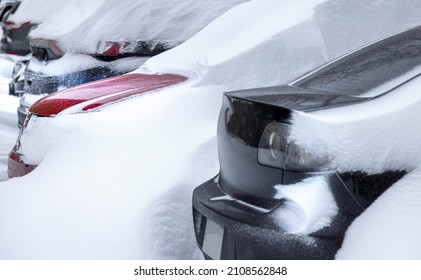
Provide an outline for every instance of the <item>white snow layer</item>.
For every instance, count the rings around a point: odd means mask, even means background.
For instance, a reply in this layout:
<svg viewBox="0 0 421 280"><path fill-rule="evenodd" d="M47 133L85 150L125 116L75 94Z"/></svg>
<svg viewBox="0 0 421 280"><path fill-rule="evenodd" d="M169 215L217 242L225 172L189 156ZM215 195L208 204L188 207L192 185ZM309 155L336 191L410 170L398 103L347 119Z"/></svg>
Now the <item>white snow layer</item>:
<svg viewBox="0 0 421 280"><path fill-rule="evenodd" d="M416 148L421 141L421 134L418 130L421 113L419 109L421 105L421 96L419 92L421 85L421 78L413 80L390 93L372 100L355 105L320 111L308 114L298 113L293 114L293 124L290 137L301 146L317 154L325 155L331 159L330 168L341 172L352 171L362 171L372 174L380 173L389 170L406 170L410 171L418 167L421 161L421 150Z"/></svg>
<svg viewBox="0 0 421 280"><path fill-rule="evenodd" d="M8 179L6 174L8 153L9 153L15 142L18 131L17 126L16 113L16 109L19 105L19 99L13 96L8 95L8 87L12 74L13 65L17 60L18 56L1 54L0 57L0 182Z"/></svg>
<svg viewBox="0 0 421 280"><path fill-rule="evenodd" d="M279 185L275 186L277 193L275 198L287 200L284 205L277 215L277 221L287 233L305 234L309 234L317 231L331 224L332 219L338 212L338 207L325 179L321 177L316 176L291 185Z"/></svg>
<svg viewBox="0 0 421 280"><path fill-rule="evenodd" d="M15 13L10 16L7 20L13 21L17 23L23 23L29 21L37 24L41 23L48 18L57 14L61 13L62 9L77 12L73 14L65 14L63 19L70 23L70 20L76 21L80 20L78 19L79 14L82 20L90 11L88 10L93 10L101 4L104 0L92 0L88 1L82 0L62 0L58 1L54 0L23 0L18 8ZM64 27L61 23L58 27Z"/></svg>
<svg viewBox="0 0 421 280"><path fill-rule="evenodd" d="M50 76L59 75L59 76L80 71L97 67L104 67L118 71L126 72L130 69L135 69L144 63L149 57L128 57L119 59L115 61L104 61L98 60L89 55L84 54L66 53L58 59L50 61L46 64L45 62L41 62L33 58L28 65L28 70L36 72L40 72Z"/></svg>
<svg viewBox="0 0 421 280"><path fill-rule="evenodd" d="M0 90L0 182L8 179L6 174L7 166L7 162L8 154L14 145L18 132L16 114L16 109L19 104L19 99L16 97L4 94Z"/></svg>
<svg viewBox="0 0 421 280"><path fill-rule="evenodd" d="M193 239L190 192L197 186L217 173L218 167L215 134L222 93L228 89L273 85L289 80L323 62L357 46L419 22L419 18L408 16L421 7L419 1L382 1L373 0L347 2L334 0L297 2L274 0L252 0L226 13L184 44L149 60L139 71L153 73L182 73L189 76L192 82L105 107L102 112L59 116L44 125L70 127L58 135L40 157L42 161L35 171L26 176L0 183L0 227L7 230L0 231L0 259L82 259L197 258L200 254ZM313 217L307 216L308 221L316 221L333 213L334 207L329 207ZM319 125L321 116L316 115L311 121ZM305 204L297 199L295 203L306 209ZM376 211L377 219L382 219L383 213ZM420 220L418 216L410 212L410 218ZM29 138L23 145L31 145ZM359 143L345 143L351 147ZM304 227L307 232L314 229Z"/></svg>
<svg viewBox="0 0 421 280"><path fill-rule="evenodd" d="M57 40L60 46L66 51L95 53L99 41L132 41L137 40L166 42L174 46L183 42L192 36L214 19L232 7L248 0L179 0L175 1L159 0L106 0L84 1L81 5L80 0L67 0L69 3L46 19L38 28L31 33L32 38L45 38ZM56 0L48 0L53 2Z"/></svg>
<svg viewBox="0 0 421 280"><path fill-rule="evenodd" d="M421 225L420 221L421 213L421 170L418 169L408 174L382 195L361 215L354 222L347 231L343 245L336 255L336 259L376 259L381 260L392 259L421 259L421 242L419 238L421 231Z"/></svg>

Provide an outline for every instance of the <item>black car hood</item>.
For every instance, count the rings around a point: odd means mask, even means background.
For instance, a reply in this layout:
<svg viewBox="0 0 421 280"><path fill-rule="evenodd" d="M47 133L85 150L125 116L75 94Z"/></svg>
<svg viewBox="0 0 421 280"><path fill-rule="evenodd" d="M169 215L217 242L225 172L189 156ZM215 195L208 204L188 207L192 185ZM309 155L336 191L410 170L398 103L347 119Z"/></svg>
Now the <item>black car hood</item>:
<svg viewBox="0 0 421 280"><path fill-rule="evenodd" d="M322 92L314 90L310 90L293 86L284 85L274 87L260 88L236 91L224 93L229 97L275 106L297 111L311 111L349 105L369 100L371 98L366 98L346 95L342 94L335 94Z"/></svg>

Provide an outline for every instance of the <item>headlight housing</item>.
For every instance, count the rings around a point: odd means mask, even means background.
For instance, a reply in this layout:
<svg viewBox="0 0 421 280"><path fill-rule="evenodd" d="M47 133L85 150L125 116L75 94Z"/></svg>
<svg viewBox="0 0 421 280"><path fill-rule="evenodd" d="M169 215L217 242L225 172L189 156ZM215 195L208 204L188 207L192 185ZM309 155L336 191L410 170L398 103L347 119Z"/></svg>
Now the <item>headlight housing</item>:
<svg viewBox="0 0 421 280"><path fill-rule="evenodd" d="M293 141L289 140L290 130L290 125L279 123L269 123L266 127L260 139L258 151L258 161L260 164L276 168L294 171L313 172L324 170L328 167L329 159L328 155L323 155L317 154L299 145Z"/></svg>

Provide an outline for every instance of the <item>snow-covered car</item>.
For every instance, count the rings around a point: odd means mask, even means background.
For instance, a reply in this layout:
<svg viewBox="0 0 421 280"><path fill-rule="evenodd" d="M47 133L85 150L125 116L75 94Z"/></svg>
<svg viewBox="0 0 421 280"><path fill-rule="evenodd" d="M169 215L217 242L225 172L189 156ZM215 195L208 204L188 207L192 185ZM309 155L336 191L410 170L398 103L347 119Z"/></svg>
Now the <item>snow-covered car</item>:
<svg viewBox="0 0 421 280"><path fill-rule="evenodd" d="M391 36L363 47L317 69L287 85L230 92L225 93L218 126L219 175L195 189L193 199L195 231L198 245L206 258L215 259L333 259L342 244L345 232L353 220L365 210L384 192L407 173L415 169L411 157L406 157L399 149L410 142L412 136L420 133L415 130L416 124L407 115L416 104L404 95L418 95L421 71L421 26ZM390 107L383 106L381 102L389 97L407 101L408 107L402 109L396 102ZM394 120L401 114L405 120L396 126L382 118L386 113ZM341 124L341 119L331 111L348 112L349 119ZM359 120L364 113L355 106L364 106L371 115L364 121ZM407 139L398 138L402 128L412 131ZM385 138L397 138L397 142L392 145L372 144L386 142ZM359 122L358 128L366 128L362 134L356 128L349 128L349 123ZM340 126L348 130L346 137L338 136ZM324 118L314 122L322 114ZM376 137L384 138L379 142Z"/></svg>
<svg viewBox="0 0 421 280"><path fill-rule="evenodd" d="M185 76L171 74L151 75L133 73L101 80L69 88L47 96L35 102L29 111L30 113L27 118L19 136L16 144L9 155L8 164L8 178L24 176L35 169L36 165L31 164L22 157L23 152L20 140L23 133L25 133L26 125L29 121L36 123L38 118L53 117L63 112L68 113L79 113L88 112L109 104L125 99L161 89L170 86L174 86L187 80Z"/></svg>
<svg viewBox="0 0 421 280"><path fill-rule="evenodd" d="M28 20L19 21L15 21L9 18L20 8L21 1L7 1L3 9L1 17L2 17L2 36L0 44L1 44L1 52L4 53L19 55L25 55L30 53L30 47L28 38L28 34L37 26L37 23L32 22Z"/></svg>
<svg viewBox="0 0 421 280"><path fill-rule="evenodd" d="M207 1L206 6L200 1L185 0L170 4L166 1L138 0L119 1L113 0L84 2L76 6L66 6L45 20L30 36L30 43L33 55L25 73L25 94L22 98L18 110L18 126L22 126L27 114L28 108L39 98L62 89L92 81L123 74L134 70L144 63L148 58L172 48L182 43L203 28L211 21L230 8L247 0L232 0L228 1L216 0ZM82 19L68 21L69 14ZM61 28L56 28L57 22ZM63 19L59 19L60 14Z"/></svg>

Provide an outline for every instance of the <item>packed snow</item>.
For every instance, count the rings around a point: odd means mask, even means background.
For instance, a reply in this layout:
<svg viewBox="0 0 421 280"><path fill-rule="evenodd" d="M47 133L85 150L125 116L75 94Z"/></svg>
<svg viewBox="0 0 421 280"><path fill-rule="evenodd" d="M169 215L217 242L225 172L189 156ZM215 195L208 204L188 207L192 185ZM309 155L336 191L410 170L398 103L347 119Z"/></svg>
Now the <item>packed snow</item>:
<svg viewBox="0 0 421 280"><path fill-rule="evenodd" d="M295 3L285 0L252 0L227 12L184 44L149 60L138 71L149 73L178 73L187 75L190 79L189 83L148 94L106 107L101 111L82 114L62 115L40 122L39 133L43 138L24 140L28 147L38 141L52 140L39 156L41 164L31 174L0 183L0 228L5 229L0 232L0 259L189 259L202 258L196 245L192 228L191 195L193 189L216 174L219 170L215 137L222 92L227 90L274 85L288 81L324 62L371 41L419 23L419 18L412 16L421 4L416 0L398 1L353 1L352 5L345 1L317 0ZM397 236L406 236L406 247L414 250L407 254L402 251L392 251L393 244L389 245L388 258L419 258L419 227L414 225L420 217L414 209L393 204L400 214L385 211L398 191L400 203L416 205L418 194L415 187L418 174L414 172L395 185L358 219L350 228L338 258L362 258L366 252L382 251L383 242L395 243L396 233L392 225L380 221L385 218L404 230ZM306 225L316 224L318 228L327 225L336 208L325 191L322 200L330 202L328 207L319 209L315 216L307 216ZM291 192L286 194L303 209L310 209L314 204L300 200ZM320 124L323 116L315 114L312 119L303 120L302 127L310 123ZM297 230L310 232L316 229L300 225ZM343 141L351 141L353 135L342 128L343 134L350 136ZM348 113L338 111L332 112L346 119ZM378 232L382 232L381 239L371 244ZM377 118L390 118L379 110ZM394 120L390 125L403 125L413 128ZM409 218L398 220L405 212ZM1 124L5 114L0 110ZM1 130L1 145L5 133ZM407 107L417 114L414 106ZM319 182L318 188L323 189L323 182ZM359 128L361 133L366 133L364 127ZM410 136L409 141L415 140L416 136ZM355 124L350 122L348 126L354 128ZM328 124L326 130L336 124ZM373 253L366 256L377 258ZM304 116L297 115L297 121Z"/></svg>
<svg viewBox="0 0 421 280"><path fill-rule="evenodd" d="M164 42L171 46L175 46L187 40L214 19L232 7L248 0L208 0L204 1L192 0L179 0L175 1L157 0L100 0L90 1L68 0L57 12L53 4L49 12L53 15L46 18L40 26L30 34L32 38L43 38L56 40L63 49L69 52L79 52L96 53L99 41L151 41ZM44 1L55 3L55 0L30 0L34 1Z"/></svg>
<svg viewBox="0 0 421 280"><path fill-rule="evenodd" d="M338 207L326 181L323 177L316 176L304 180L298 183L286 186L282 185L275 186L277 193L275 198L282 199L286 201L281 211L278 212L277 221L287 233L309 234L317 231L331 224L332 219L338 212Z"/></svg>
<svg viewBox="0 0 421 280"><path fill-rule="evenodd" d="M331 161L329 168L340 172L361 171L371 174L377 174L389 170L405 170L410 171L416 169L421 161L421 151L415 148L421 141L421 133L417 133L418 121L421 116L420 110L421 102L421 96L417 93L421 85L421 79L417 78L407 83L390 93L372 100L355 105L320 111L309 114L298 113L294 114L291 135L291 139L306 149L317 154L325 154Z"/></svg>
<svg viewBox="0 0 421 280"><path fill-rule="evenodd" d="M104 61L98 60L89 55L83 54L66 53L59 59L53 60L46 64L35 59L32 59L28 66L28 70L32 71L36 73L42 73L51 76L59 75L63 75L76 72L94 68L97 67L104 67L109 68L116 71L122 71L127 72L127 69L134 69L138 68L138 66L143 64L149 57L128 57L119 59L115 61Z"/></svg>
<svg viewBox="0 0 421 280"><path fill-rule="evenodd" d="M58 11L64 6L70 5L75 6L79 6L87 1L79 0L64 0L60 1L42 0L23 0L18 8L15 13L9 16L7 20L13 21L17 23L23 23L29 21L33 23L40 23L53 14ZM96 4L103 1L99 0L91 0L92 4ZM86 4L93 8L90 3Z"/></svg>

